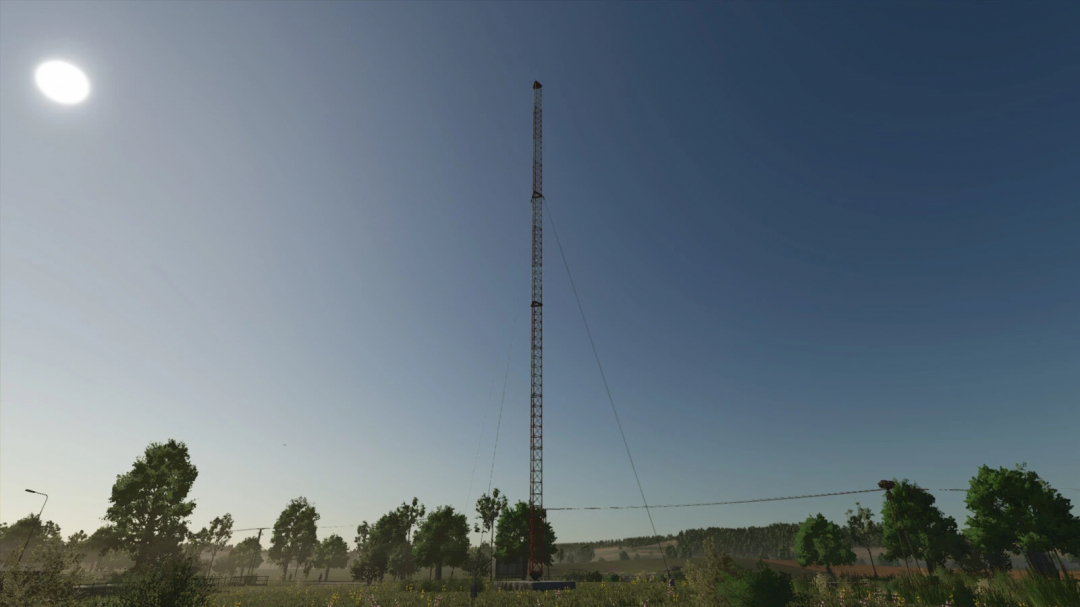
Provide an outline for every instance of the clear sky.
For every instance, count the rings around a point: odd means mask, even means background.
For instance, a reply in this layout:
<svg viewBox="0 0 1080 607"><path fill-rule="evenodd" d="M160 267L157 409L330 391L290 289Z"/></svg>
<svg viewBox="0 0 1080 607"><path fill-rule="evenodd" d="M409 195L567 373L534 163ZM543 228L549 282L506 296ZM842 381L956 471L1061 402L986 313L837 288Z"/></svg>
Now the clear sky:
<svg viewBox="0 0 1080 607"><path fill-rule="evenodd" d="M1024 461L1057 488L1080 487L1080 7L1075 3L404 4L400 3L4 3L0 10L0 518L9 523L41 507L26 486L51 495L45 514L68 533L100 526L113 482L152 441L183 440L197 466L195 526L231 511L239 528L271 525L288 500L303 495L345 536L407 499L461 508L487 486L504 368L514 339L493 483L515 499L528 500L528 380L532 82L544 84L545 189L647 496L653 504L718 501L873 488L881 478L909 478L931 488L964 487L979 465L1008 466ZM545 504L551 507L640 504L640 498L550 229L545 276ZM855 503L881 505L875 495L654 512L657 530L795 522L819 511L836 521ZM551 513L561 541L649 534L644 511ZM94 89L85 104L65 108L47 101L33 85L37 63L65 57L86 70ZM938 493L939 505L963 525L962 493Z"/></svg>

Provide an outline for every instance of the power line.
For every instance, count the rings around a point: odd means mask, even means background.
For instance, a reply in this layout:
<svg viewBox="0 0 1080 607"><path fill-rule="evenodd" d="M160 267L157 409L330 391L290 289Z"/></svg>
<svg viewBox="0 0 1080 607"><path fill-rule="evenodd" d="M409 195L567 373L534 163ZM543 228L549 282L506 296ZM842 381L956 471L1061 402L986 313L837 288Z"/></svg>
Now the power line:
<svg viewBox="0 0 1080 607"><path fill-rule="evenodd" d="M695 508L704 505L728 505L738 503L757 503L767 501L777 501L797 499L820 498L838 496L849 496L857 494L873 494L886 489L861 489L857 491L836 491L830 494L814 494L803 496L789 496L778 498L745 499L729 501L711 501L695 503L666 503L650 505L649 509L666 508ZM604 505L600 507L558 508L545 508L546 511L563 511L561 512L588 510L639 510L645 508L644 505ZM245 529L234 529L232 534L238 534L242 531L256 531L260 529L269 529L273 527L250 527ZM319 529L338 529L342 527L352 527L356 525L321 525ZM928 491L968 491L972 489L921 489ZM1062 491L1080 491L1080 489L1068 488L1056 489Z"/></svg>
<svg viewBox="0 0 1080 607"><path fill-rule="evenodd" d="M692 507L711 506L737 504L800 499L830 496L856 494L878 492L885 491L881 489L862 490L817 494L757 499L719 502L655 505L650 508L669 508ZM588 510L617 510L640 509L644 506L608 506L606 507L583 507L549 508L549 510L571 511Z"/></svg>
<svg viewBox="0 0 1080 607"><path fill-rule="evenodd" d="M655 505L649 506L649 508L671 508L696 507L753 503L801 499L879 492L885 489L874 489L838 492L756 499L714 502ZM549 508L547 510L568 511L597 510L617 510L640 509L644 506L607 506L605 507L583 507ZM960 491L965 492L969 489L946 488L948 489L934 489L938 491Z"/></svg>
<svg viewBox="0 0 1080 607"><path fill-rule="evenodd" d="M622 438L635 479L647 513L654 537L659 538L635 465L615 405L606 377L603 371L601 362L578 295L554 222L550 204L548 210L548 216L567 275L592 348L615 419ZM658 547L664 562L665 570L670 571L663 549L658 539Z"/></svg>
<svg viewBox="0 0 1080 607"><path fill-rule="evenodd" d="M515 314L513 322L507 358L506 373L504 377L504 383L502 399L500 406L499 424L501 427L501 416L504 400L505 402L506 383L508 379L508 374L513 342L516 329L517 315ZM481 429L481 434L470 480L465 507L467 509L472 496L471 492L473 484L475 473L482 444L483 431L486 426L486 414ZM490 397L497 378L497 368L489 390L487 401L490 401ZM497 445L499 430L497 426L495 440L496 450ZM493 452L492 476L493 476L494 458L495 456ZM491 480L489 477L489 493L490 489Z"/></svg>
<svg viewBox="0 0 1080 607"><path fill-rule="evenodd" d="M514 336L516 333L516 322L517 318L515 315L514 326L512 332L504 377L504 384L500 404L498 420L495 437L491 468L489 475L488 494L490 494L496 457L498 441L501 427L501 419L504 407L508 377L510 366Z"/></svg>

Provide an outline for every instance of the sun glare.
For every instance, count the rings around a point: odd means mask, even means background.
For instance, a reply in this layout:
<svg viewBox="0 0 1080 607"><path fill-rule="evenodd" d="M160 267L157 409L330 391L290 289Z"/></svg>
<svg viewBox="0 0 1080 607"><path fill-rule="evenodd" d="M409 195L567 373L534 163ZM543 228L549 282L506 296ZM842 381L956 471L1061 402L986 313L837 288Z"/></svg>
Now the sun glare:
<svg viewBox="0 0 1080 607"><path fill-rule="evenodd" d="M77 67L64 61L53 60L42 63L35 72L35 82L44 95L55 102L66 105L71 105L80 103L88 97L90 92L90 82L86 75Z"/></svg>

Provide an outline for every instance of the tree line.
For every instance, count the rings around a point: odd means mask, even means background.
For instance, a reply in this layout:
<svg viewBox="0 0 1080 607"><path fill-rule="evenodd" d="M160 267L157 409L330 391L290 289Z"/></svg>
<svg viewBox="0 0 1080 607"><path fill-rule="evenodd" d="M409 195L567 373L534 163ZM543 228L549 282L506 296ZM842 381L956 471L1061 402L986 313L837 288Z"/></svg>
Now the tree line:
<svg viewBox="0 0 1080 607"><path fill-rule="evenodd" d="M281 579L294 579L318 569L321 578L328 577L331 568L348 568L354 580L371 583L386 578L407 579L426 566L438 580L446 567L486 577L492 573L491 560L523 563L528 559L530 510L528 504L518 501L512 507L498 489L476 501L476 520L470 530L481 534L481 545L471 546L467 516L446 505L429 511L416 497L378 518L373 525L365 521L357 527L353 551L346 540L335 533L320 541L317 536L318 511L303 495L289 501L276 520L265 549L259 537L251 537L231 546L234 522L231 514L224 513L196 532L188 526L196 504L187 498L199 473L184 442L151 443L126 473L119 475L112 488L104 525L89 536L81 530L63 541L58 524L30 515L9 526L0 524L0 554L22 550L25 538L34 537L24 549L29 553L46 546L61 546L72 549L81 559L91 558L91 571L100 566L123 566L137 572L175 563L186 557L200 563L208 555L204 574L240 572L250 574L266 560L281 568ZM543 521L545 565L552 565L556 538L550 522Z"/></svg>
<svg viewBox="0 0 1080 607"><path fill-rule="evenodd" d="M678 558L704 557L706 541L710 541L720 553L736 557L771 559L789 559L799 525L792 523L775 523L764 527L722 528L713 527L702 529L691 529L682 531L676 537L677 545L673 551Z"/></svg>
<svg viewBox="0 0 1080 607"><path fill-rule="evenodd" d="M797 559L801 565L835 566L855 563L852 545L868 548L877 544L885 548L884 558L931 571L945 568L949 561L972 574L1011 569L1011 554L1023 555L1029 570L1039 575L1053 577L1066 570L1065 559L1080 557L1080 519L1071 513L1072 503L1022 463L1013 469L981 467L971 481L964 501L969 512L964 530L958 530L955 519L944 515L935 505L936 497L910 480L883 481L881 485L886 491L881 511L882 523L873 522L873 512L857 503L857 511L849 511L846 528L827 520L820 513L810 517L800 525L793 544ZM871 553L871 563L876 576L877 572Z"/></svg>
<svg viewBox="0 0 1080 607"><path fill-rule="evenodd" d="M681 531L665 549L668 558L701 556L709 543L720 553L749 558L788 558L793 554L801 564L830 567L855 562L851 546L884 546L884 559L924 566L931 571L952 562L972 572L1010 569L1010 554L1022 554L1033 572L1054 576L1067 558L1080 556L1080 520L1071 513L1071 502L1023 464L1013 469L980 467L964 499L970 514L962 531L936 507L934 495L908 480L883 481L882 523L875 522L871 511L857 503L843 528L818 514L799 524L778 523L762 527L693 529ZM524 578L529 547L529 505L518 500L512 507L498 489L478 499L472 531L481 534L480 546L471 546L467 516L446 505L429 511L416 497L370 523L358 525L353 549L337 533L318 541L316 507L303 496L290 500L275 522L266 553L268 560L281 568L283 579L319 570L321 579L333 568L348 567L353 579L370 583L386 578L405 579L427 566L438 580L446 567L480 576L492 575L492 560L519 564ZM123 565L137 572L187 556L199 561L208 554L206 573L253 572L263 561L264 546L253 536L232 547L233 517L226 512L196 532L188 528L196 504L187 498L198 473L183 442L172 441L150 444L129 471L116 478L104 519L108 523L89 535L80 530L64 541L56 524L31 515L10 526L0 524L0 553L13 553L32 535L26 551L62 544L93 560L91 567ZM670 540L672 536L630 538L556 546L552 525L544 519L543 559L546 566L555 561L589 562L595 557L594 547L615 545L633 548Z"/></svg>

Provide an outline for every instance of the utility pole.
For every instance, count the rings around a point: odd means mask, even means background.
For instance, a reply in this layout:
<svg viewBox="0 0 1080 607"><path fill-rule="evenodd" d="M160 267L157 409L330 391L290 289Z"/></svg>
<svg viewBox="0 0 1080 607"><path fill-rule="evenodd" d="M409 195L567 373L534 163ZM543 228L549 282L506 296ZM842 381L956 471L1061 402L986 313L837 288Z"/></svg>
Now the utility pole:
<svg viewBox="0 0 1080 607"><path fill-rule="evenodd" d="M532 234L532 291L530 423L530 514L529 575L534 581L540 579L543 574L544 526L542 456L543 436L542 393L542 216L544 198L542 192L542 88L539 82L534 81L533 151Z"/></svg>

